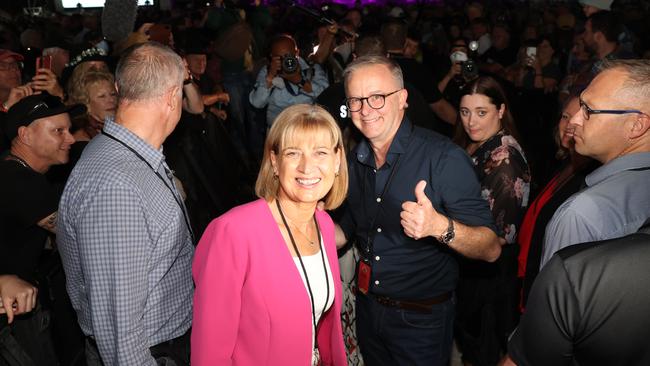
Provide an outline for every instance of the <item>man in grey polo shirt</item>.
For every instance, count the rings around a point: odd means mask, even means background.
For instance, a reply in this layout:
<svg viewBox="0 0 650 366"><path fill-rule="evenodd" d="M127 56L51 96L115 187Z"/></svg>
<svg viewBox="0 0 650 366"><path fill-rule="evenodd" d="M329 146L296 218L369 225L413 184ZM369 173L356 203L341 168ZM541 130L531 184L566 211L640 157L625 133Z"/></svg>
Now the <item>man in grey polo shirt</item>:
<svg viewBox="0 0 650 366"><path fill-rule="evenodd" d="M605 63L601 71L580 96L581 110L573 116L569 125L575 127L575 149L579 153L599 161L604 164L586 177L586 188L569 198L557 211L547 226L540 268L561 248L579 243L616 238L636 232L650 216L650 114L650 60L619 60Z"/></svg>

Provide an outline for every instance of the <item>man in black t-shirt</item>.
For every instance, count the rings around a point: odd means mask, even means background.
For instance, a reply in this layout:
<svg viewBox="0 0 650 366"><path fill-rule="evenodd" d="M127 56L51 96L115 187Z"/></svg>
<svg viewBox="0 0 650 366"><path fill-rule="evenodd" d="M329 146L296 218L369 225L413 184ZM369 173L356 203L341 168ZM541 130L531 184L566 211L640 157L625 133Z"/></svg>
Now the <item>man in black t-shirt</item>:
<svg viewBox="0 0 650 366"><path fill-rule="evenodd" d="M558 251L539 274L532 288L526 310L517 329L510 339L508 349L510 358L506 364L529 365L650 365L650 348L647 343L650 338L650 318L647 314L650 304L650 292L647 287L650 282L650 231L647 226L638 233L621 238L575 245Z"/></svg>
<svg viewBox="0 0 650 366"><path fill-rule="evenodd" d="M56 213L61 190L52 186L44 175L52 165L67 163L69 150L74 140L70 132L70 115L85 111L83 106L65 106L59 98L45 93L25 97L9 109L4 126L6 134L11 141L11 149L0 161L0 236L0 275L12 275L35 285L38 281L37 265L49 233L56 233ZM0 315L0 326L2 330L0 352L25 352L36 365L57 364L48 332L48 314L37 307L35 311L17 316L9 326L4 315ZM21 301L9 299L12 305L18 305Z"/></svg>

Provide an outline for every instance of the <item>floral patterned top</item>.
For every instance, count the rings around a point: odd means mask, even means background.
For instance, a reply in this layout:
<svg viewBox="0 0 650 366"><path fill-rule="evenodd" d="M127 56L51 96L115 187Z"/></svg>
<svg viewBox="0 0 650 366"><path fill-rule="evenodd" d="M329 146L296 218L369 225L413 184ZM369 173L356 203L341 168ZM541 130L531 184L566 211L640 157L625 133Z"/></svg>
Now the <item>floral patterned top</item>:
<svg viewBox="0 0 650 366"><path fill-rule="evenodd" d="M498 231L497 235L504 238L508 244L515 243L518 229L525 213L528 204L531 178L529 167L522 148L513 136L505 134L502 130L480 145L471 156L482 190L482 197L488 201Z"/></svg>

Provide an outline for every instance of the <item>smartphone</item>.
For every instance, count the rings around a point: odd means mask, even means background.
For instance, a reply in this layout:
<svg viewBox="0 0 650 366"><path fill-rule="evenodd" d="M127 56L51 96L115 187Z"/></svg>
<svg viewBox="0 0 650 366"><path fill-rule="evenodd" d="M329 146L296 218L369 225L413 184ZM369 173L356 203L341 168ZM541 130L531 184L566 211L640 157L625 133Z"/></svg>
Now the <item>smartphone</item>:
<svg viewBox="0 0 650 366"><path fill-rule="evenodd" d="M527 47L526 50L526 54L528 58L534 58L536 57L537 49L536 47Z"/></svg>
<svg viewBox="0 0 650 366"><path fill-rule="evenodd" d="M51 70L52 62L52 57L53 56L49 55L47 56L37 57L36 60L36 64L35 71L37 74L39 69L44 68Z"/></svg>
<svg viewBox="0 0 650 366"><path fill-rule="evenodd" d="M527 47L526 50L526 57L524 60L524 65L530 67L532 67L534 63L536 58L537 48L535 47Z"/></svg>

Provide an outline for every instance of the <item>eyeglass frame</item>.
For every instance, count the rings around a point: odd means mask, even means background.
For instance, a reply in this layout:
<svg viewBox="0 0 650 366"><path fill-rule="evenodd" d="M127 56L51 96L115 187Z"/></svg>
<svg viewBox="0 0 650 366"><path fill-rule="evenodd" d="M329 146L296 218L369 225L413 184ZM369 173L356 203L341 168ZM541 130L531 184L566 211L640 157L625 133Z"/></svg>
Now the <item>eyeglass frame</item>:
<svg viewBox="0 0 650 366"><path fill-rule="evenodd" d="M367 105L371 108L376 110L384 107L385 105L386 98L404 89L403 87L392 92L385 94L372 94L367 97L356 97L346 98L345 102L349 112L360 112L363 107L363 103L365 99ZM382 96L382 102L381 106L377 107L373 107L369 102L369 98L377 97L378 96ZM355 100L359 100L360 104L360 108L356 110L352 110L350 104L350 100Z"/></svg>
<svg viewBox="0 0 650 366"><path fill-rule="evenodd" d="M0 67L0 71L10 71L15 70L22 71L24 67L24 66L23 62L19 61L7 62L2 61L4 62L0 62L0 64L5 64L1 66Z"/></svg>
<svg viewBox="0 0 650 366"><path fill-rule="evenodd" d="M616 115L629 114L633 113L636 114L647 114L639 110L629 109L631 110L610 110L606 109L600 110L595 110L590 107L584 101L580 95L579 98L579 103L581 111L585 120L589 120L592 114L612 114Z"/></svg>

